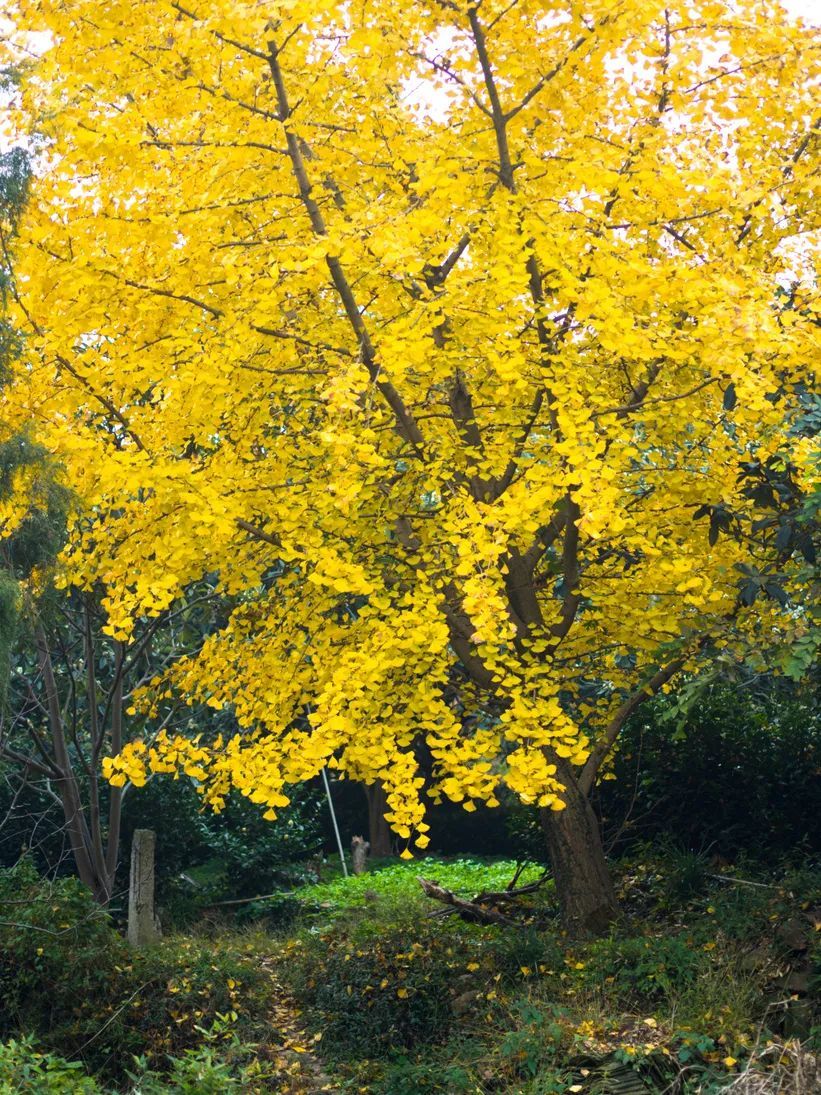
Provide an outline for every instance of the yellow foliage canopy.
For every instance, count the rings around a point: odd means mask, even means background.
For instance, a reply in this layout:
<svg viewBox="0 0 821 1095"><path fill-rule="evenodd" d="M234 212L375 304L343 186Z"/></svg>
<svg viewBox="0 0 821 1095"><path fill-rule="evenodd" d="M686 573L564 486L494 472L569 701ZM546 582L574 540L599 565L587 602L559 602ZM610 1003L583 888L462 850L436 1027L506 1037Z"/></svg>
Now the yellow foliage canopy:
<svg viewBox="0 0 821 1095"><path fill-rule="evenodd" d="M627 712L738 623L736 579L744 548L725 536L710 546L696 508L732 500L739 460L770 455L785 444L785 409L811 358L819 304L811 267L818 223L811 204L817 54L807 33L769 2L614 0L428 0L212 2L43 0L15 5L15 48L40 43L17 106L17 125L44 137L31 203L18 240L16 321L29 337L15 388L5 396L5 421L33 420L86 507L63 560L66 582L103 582L113 635L127 637L135 619L165 611L190 582L212 572L237 603L228 625L143 700L166 688L236 713L238 736L206 746L169 735L110 761L114 781L182 768L202 780L215 804L233 786L272 811L288 800L283 789L332 763L355 778L384 781L396 832L426 843L415 742L424 741L435 765L435 790L471 807L505 784L525 800L559 808L568 777L589 789ZM749 626L788 628L790 616L768 603ZM790 286L792 308L777 307L778 286Z"/></svg>

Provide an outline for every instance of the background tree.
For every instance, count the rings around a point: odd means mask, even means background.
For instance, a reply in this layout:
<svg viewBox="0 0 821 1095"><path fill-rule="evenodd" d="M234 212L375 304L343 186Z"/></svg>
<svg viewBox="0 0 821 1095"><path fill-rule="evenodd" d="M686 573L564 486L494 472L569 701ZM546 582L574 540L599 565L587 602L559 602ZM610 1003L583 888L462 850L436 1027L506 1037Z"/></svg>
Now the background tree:
<svg viewBox="0 0 821 1095"><path fill-rule="evenodd" d="M735 488L739 466L789 449L799 485L811 476L809 447L788 438L786 420L810 361L818 299L812 274L813 41L772 3L664 5L643 0L585 4L444 0L408 5L389 0L352 8L330 0L196 6L153 0L130 9L91 1L81 6L47 3L18 9L18 38L48 30L52 42L24 85L24 116L52 141L23 228L14 318L27 332L27 357L5 411L8 422L36 419L95 520L63 553L67 573L80 585L101 581L113 639L128 642L136 620L164 613L192 582L211 572L239 602L226 626L142 697L148 711L170 689L215 708L233 707L243 734L208 749L175 736L123 750L110 767L115 781L196 765L217 805L233 787L276 814L292 785L332 764L356 779L382 782L396 834L426 845L419 747L433 760L433 792L464 804L495 803L500 783L540 809L566 920L574 927L601 928L616 908L589 795L626 720L645 699L737 638L782 636L801 626L802 565L786 559L780 585L747 604L737 585L746 547L692 517L708 505L750 514L756 503ZM788 314L774 304L785 283L797 305Z"/></svg>
<svg viewBox="0 0 821 1095"><path fill-rule="evenodd" d="M146 782L137 776L128 786L109 786L102 776L102 758L118 752L135 736L150 737L178 715L179 704L167 701L150 721L130 710L132 690L151 678L178 655L181 647L190 652L210 618L199 603L187 603L137 629L128 643L110 639L101 629L104 618L92 592L48 590L35 601L28 585L20 587L23 605L10 658L10 682L0 733L0 758L20 785L33 786L39 795L60 806L64 828L78 875L100 903L107 904L112 897L119 861L123 803L130 786ZM190 716L178 720L191 727Z"/></svg>

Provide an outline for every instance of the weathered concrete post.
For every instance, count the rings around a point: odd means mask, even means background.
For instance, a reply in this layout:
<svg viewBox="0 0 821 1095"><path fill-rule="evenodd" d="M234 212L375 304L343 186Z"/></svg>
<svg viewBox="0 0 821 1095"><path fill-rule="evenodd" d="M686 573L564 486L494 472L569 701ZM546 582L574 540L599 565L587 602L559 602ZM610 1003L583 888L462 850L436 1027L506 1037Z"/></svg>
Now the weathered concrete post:
<svg viewBox="0 0 821 1095"><path fill-rule="evenodd" d="M367 859L371 845L360 836L354 836L351 843L352 851L352 870L354 875L360 875L366 872L367 868Z"/></svg>
<svg viewBox="0 0 821 1095"><path fill-rule="evenodd" d="M160 934L154 911L154 870L156 834L151 830L134 830L131 854L127 936L129 942L136 947L156 941Z"/></svg>

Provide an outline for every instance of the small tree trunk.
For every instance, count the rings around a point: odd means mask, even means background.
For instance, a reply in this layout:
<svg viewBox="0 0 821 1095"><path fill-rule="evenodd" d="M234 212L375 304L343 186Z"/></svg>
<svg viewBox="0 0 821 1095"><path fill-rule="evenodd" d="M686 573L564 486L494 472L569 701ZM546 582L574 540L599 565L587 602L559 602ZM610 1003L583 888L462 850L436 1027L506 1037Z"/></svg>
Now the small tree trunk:
<svg viewBox="0 0 821 1095"><path fill-rule="evenodd" d="M364 786L368 807L370 856L380 858L393 855L391 830L384 816L387 808L387 797L383 786L379 781Z"/></svg>
<svg viewBox="0 0 821 1095"><path fill-rule="evenodd" d="M576 935L600 934L606 930L618 913L618 906L604 853L598 821L589 802L579 789L570 765L558 764L558 777L565 787L562 797L567 806L559 812L548 809L541 810L541 823L552 867L563 920L568 931Z"/></svg>

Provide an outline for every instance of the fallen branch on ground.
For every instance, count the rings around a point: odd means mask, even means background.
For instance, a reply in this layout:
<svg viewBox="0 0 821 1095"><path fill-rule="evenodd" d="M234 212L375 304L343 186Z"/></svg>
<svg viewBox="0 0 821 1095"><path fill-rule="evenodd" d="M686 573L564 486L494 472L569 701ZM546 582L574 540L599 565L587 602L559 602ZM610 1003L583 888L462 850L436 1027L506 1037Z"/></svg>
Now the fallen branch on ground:
<svg viewBox="0 0 821 1095"><path fill-rule="evenodd" d="M447 908L438 910L431 914L440 916L457 915L469 922L499 924L509 926L519 924L521 920L498 907L513 904L519 897L536 892L549 877L548 871L535 881L518 887L514 885L522 871L518 870L507 889L499 891L482 891L469 900L458 896L435 881L418 876L418 881L423 891L427 896L444 904Z"/></svg>

